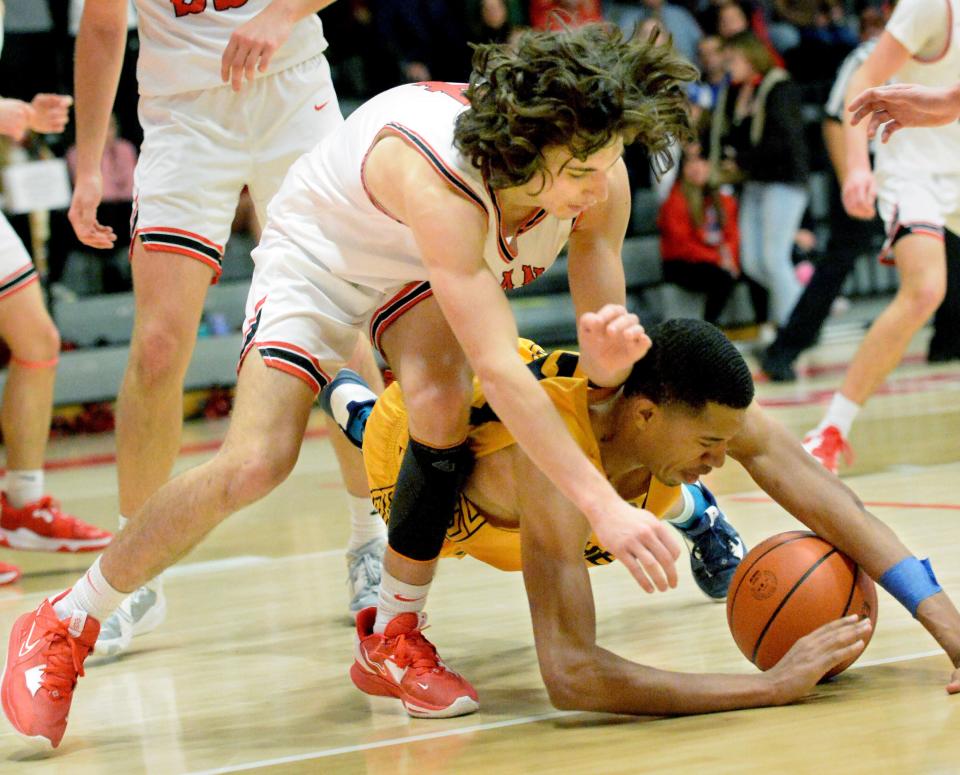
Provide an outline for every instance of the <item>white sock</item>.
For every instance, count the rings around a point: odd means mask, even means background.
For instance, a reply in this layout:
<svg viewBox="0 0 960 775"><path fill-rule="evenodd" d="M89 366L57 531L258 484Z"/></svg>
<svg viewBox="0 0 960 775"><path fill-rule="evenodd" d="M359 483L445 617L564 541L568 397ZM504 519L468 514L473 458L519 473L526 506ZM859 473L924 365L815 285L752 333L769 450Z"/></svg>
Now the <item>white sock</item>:
<svg viewBox="0 0 960 775"><path fill-rule="evenodd" d="M347 494L348 504L351 520L351 532L347 547L348 551L355 550L372 540L378 538L386 538L386 525L379 513L374 507L370 498L354 496Z"/></svg>
<svg viewBox="0 0 960 775"><path fill-rule="evenodd" d="M100 569L101 558L99 556L86 574L63 596L52 605L58 618L62 620L71 616L74 610L81 610L101 622L108 618L129 593L116 590L104 577Z"/></svg>
<svg viewBox="0 0 960 775"><path fill-rule="evenodd" d="M673 524L686 526L686 523L689 522L694 513L696 506L694 499L686 486L681 486L682 506L681 513L677 516L666 520Z"/></svg>
<svg viewBox="0 0 960 775"><path fill-rule="evenodd" d="M11 470L7 472L5 490L8 502L15 508L22 508L29 503L37 502L43 496L44 478L44 473L42 469L36 470L21 470L17 471Z"/></svg>
<svg viewBox="0 0 960 775"><path fill-rule="evenodd" d="M834 395L827 412L823 419L816 429L818 431L822 430L829 425L837 426L844 438L848 437L853 423L862 406L847 398L838 391Z"/></svg>
<svg viewBox="0 0 960 775"><path fill-rule="evenodd" d="M382 634L391 620L402 613L411 612L418 613L424 609L431 583L418 586L402 582L383 570L380 584L376 620L372 631Z"/></svg>

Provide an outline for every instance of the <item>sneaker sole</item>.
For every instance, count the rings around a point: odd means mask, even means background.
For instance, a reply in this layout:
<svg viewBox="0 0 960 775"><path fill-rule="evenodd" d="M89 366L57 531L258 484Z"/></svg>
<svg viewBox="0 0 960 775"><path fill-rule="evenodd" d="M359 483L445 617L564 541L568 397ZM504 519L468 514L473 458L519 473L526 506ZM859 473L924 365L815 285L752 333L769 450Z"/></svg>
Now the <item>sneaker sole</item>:
<svg viewBox="0 0 960 775"><path fill-rule="evenodd" d="M370 673L355 662L350 668L350 677L356 687L361 691L369 695L388 697L399 699L409 715L419 718L448 718L471 714L479 709L479 702L468 696L460 696L449 705L445 706L425 706L421 704L416 704L408 700L403 690L391 682Z"/></svg>
<svg viewBox="0 0 960 775"><path fill-rule="evenodd" d="M22 528L11 530L0 528L0 546L18 550L69 553L78 553L99 551L105 548L112 540L112 536L95 539L70 539L48 538L40 536L33 532Z"/></svg>

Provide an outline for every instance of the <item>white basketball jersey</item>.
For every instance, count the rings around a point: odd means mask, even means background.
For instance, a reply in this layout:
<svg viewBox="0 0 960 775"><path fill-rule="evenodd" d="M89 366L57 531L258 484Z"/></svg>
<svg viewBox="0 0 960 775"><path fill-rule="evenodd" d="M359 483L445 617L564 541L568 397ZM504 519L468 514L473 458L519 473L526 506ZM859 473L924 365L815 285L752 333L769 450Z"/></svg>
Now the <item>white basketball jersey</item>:
<svg viewBox="0 0 960 775"><path fill-rule="evenodd" d="M542 210L534 213L512 236L502 230L500 206L495 192L483 179L481 173L452 145L456 117L468 107L462 95L464 84L433 82L400 86L378 95L351 114L346 122L295 163L268 211L271 224L317 258L329 271L352 282L383 290L411 281L429 279L411 230L378 207L364 186L363 163L377 136L385 132L401 138L419 152L452 189L472 202L487 215L488 227L483 259L504 289L515 288L531 282L553 263L569 237L573 220L559 220Z"/></svg>
<svg viewBox="0 0 960 775"><path fill-rule="evenodd" d="M895 75L891 82L914 83L929 86L946 86L955 84L960 76L960 3L956 0L900 0L885 29L912 53L912 57ZM887 143L877 143L875 167L878 177L889 175L908 175L916 172L951 175L960 173L960 123L955 122L941 127L911 129L895 133Z"/></svg>
<svg viewBox="0 0 960 775"><path fill-rule="evenodd" d="M220 76L221 58L233 31L264 9L271 0L135 0L139 15L139 32L140 46L137 72L140 94L147 96L161 96L224 86ZM274 55L266 73L256 72L257 77L283 70L323 52L326 47L320 20L315 14L310 14L295 25L287 41Z"/></svg>

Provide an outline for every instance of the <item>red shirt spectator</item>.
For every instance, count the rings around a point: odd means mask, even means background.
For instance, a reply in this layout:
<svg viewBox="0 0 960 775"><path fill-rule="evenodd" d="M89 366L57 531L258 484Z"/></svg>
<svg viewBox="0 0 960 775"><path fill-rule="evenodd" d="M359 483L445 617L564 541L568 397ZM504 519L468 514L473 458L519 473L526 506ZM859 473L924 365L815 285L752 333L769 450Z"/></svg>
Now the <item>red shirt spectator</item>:
<svg viewBox="0 0 960 775"><path fill-rule="evenodd" d="M559 29L562 23L572 27L580 26L592 22L598 22L603 21L603 17L600 0L530 0L530 23L533 28L539 30Z"/></svg>

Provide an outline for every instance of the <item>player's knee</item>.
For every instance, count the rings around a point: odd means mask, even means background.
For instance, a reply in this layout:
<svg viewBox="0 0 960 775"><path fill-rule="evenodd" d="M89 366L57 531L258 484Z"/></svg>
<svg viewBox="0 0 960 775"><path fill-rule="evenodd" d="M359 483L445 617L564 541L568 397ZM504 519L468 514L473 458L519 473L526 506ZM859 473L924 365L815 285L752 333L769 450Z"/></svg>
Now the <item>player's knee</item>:
<svg viewBox="0 0 960 775"><path fill-rule="evenodd" d="M456 432L466 416L472 397L472 386L470 382L457 379L453 381L437 382L423 382L415 385L408 389L407 384L403 384L405 402L412 427L416 427L421 435L429 435L435 438L444 437Z"/></svg>
<svg viewBox="0 0 960 775"><path fill-rule="evenodd" d="M61 340L59 332L52 320L48 318L42 324L32 325L30 332L29 339L11 345L11 356L17 360L27 363L47 363L56 361L61 348Z"/></svg>
<svg viewBox="0 0 960 775"><path fill-rule="evenodd" d="M224 463L221 467L225 481L226 500L232 511L263 498L286 479L296 464L297 452L291 445L266 443L259 443L251 445L244 445L243 449L224 448L219 455Z"/></svg>
<svg viewBox="0 0 960 775"><path fill-rule="evenodd" d="M139 383L147 387L161 385L168 381L182 379L182 374L189 360L185 355L191 351L190 342L183 341L183 337L160 325L147 327L138 332L131 348L130 361L130 368L134 369Z"/></svg>

